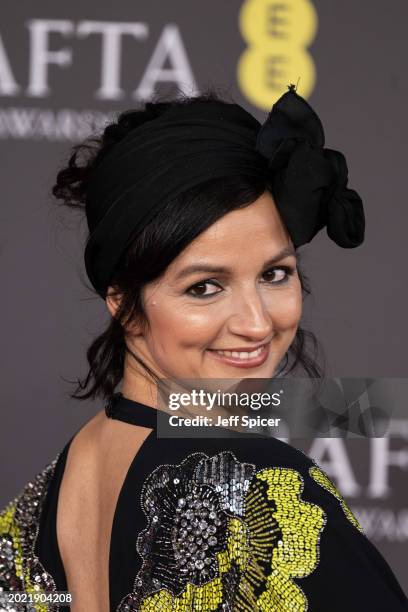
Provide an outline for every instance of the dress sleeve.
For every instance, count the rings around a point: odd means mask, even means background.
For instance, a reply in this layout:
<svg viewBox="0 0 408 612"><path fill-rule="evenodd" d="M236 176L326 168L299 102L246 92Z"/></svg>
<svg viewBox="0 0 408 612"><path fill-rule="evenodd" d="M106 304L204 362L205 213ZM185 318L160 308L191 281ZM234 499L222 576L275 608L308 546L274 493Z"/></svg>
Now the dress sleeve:
<svg viewBox="0 0 408 612"><path fill-rule="evenodd" d="M299 587L304 589L312 612L329 611L334 612L342 612L346 609L357 612L361 611L382 612L386 609L400 612L408 610L408 600L391 568L379 551L365 535L362 527L337 488L323 470L315 464L309 468L305 484L305 495L321 507L325 514L325 524L320 536L319 551L319 558L316 569L305 578L297 580Z"/></svg>
<svg viewBox="0 0 408 612"><path fill-rule="evenodd" d="M51 462L29 482L25 486L17 496L4 507L0 513L0 591L23 591L34 594L44 591L55 590L53 577L46 572L41 562L34 551L39 528L39 522L45 498L60 456L60 454ZM15 610L15 605L0 600L0 610Z"/></svg>

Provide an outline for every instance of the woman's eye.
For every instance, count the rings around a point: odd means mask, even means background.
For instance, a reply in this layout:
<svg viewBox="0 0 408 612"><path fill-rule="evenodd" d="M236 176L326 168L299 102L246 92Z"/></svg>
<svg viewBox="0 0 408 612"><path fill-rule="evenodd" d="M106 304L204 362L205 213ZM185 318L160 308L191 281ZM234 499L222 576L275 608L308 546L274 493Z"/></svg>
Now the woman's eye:
<svg viewBox="0 0 408 612"><path fill-rule="evenodd" d="M267 282L271 282L271 284L278 284L286 282L291 274L294 272L293 268L287 266L278 267L272 268L268 270L264 274L264 276L267 277Z"/></svg>
<svg viewBox="0 0 408 612"><path fill-rule="evenodd" d="M205 290L206 286L219 287L214 281L206 280L207 281L202 281L194 285L187 290L187 293L196 297L208 297L215 294L220 291L214 291L206 292Z"/></svg>

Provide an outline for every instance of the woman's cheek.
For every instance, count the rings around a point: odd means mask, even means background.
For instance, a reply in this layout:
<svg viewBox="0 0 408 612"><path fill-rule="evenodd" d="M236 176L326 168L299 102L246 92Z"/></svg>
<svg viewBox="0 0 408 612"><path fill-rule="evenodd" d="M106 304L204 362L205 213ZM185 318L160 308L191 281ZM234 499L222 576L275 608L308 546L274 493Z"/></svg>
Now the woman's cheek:
<svg viewBox="0 0 408 612"><path fill-rule="evenodd" d="M197 305L191 304L175 307L175 317L178 321L179 319L199 329L208 327L220 313L219 305L212 303L202 303Z"/></svg>
<svg viewBox="0 0 408 612"><path fill-rule="evenodd" d="M274 327L282 328L291 327L300 319L302 311L302 306L301 301L295 293L289 293L277 295L276 293L269 298L266 308L271 319Z"/></svg>

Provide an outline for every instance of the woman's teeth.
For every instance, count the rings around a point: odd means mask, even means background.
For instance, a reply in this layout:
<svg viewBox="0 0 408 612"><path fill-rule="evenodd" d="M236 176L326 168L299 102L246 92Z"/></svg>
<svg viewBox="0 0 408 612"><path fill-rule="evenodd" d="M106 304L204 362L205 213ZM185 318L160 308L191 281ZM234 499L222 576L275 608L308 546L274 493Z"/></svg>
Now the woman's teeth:
<svg viewBox="0 0 408 612"><path fill-rule="evenodd" d="M224 355L230 357L244 359L250 359L260 355L260 354L264 348L265 347L259 347L259 348L251 352L226 351L218 350L214 351L219 354Z"/></svg>

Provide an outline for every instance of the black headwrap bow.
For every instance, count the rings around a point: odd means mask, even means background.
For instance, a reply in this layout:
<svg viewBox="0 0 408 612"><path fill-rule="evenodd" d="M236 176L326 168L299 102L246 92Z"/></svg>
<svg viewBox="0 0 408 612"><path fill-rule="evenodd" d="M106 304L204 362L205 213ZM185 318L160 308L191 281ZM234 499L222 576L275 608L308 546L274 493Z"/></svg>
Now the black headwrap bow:
<svg viewBox="0 0 408 612"><path fill-rule="evenodd" d="M324 148L324 133L320 120L310 106L289 85L289 90L276 102L263 125L238 104L202 100L189 106L176 105L132 130L114 146L93 171L89 180L86 207L89 235L85 251L85 266L91 282L103 299L119 259L136 235L160 210L165 203L181 193L210 179L238 175L270 177L275 201L295 247L311 241L317 232L326 225L329 237L342 247L357 247L364 239L364 214L361 199L355 191L347 188L347 167L344 156L339 152Z"/></svg>
<svg viewBox="0 0 408 612"><path fill-rule="evenodd" d="M362 201L356 191L347 188L348 170L344 154L324 147L325 140L323 127L319 118L309 104L295 92L294 87L290 86L289 91L276 102L257 136L256 150L268 159L268 166L273 176L273 189L275 200L296 248L308 242L326 225L328 236L341 247L350 248L360 245L364 239L365 219Z"/></svg>

